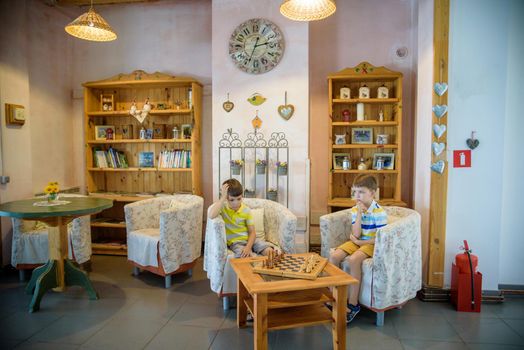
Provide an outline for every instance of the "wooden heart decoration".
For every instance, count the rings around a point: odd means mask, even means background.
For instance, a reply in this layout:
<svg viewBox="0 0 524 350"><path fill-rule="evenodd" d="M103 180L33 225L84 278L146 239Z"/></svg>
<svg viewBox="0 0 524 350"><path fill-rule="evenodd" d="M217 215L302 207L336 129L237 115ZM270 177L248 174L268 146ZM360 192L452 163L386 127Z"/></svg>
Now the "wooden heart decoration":
<svg viewBox="0 0 524 350"><path fill-rule="evenodd" d="M443 160L439 160L431 165L431 170L439 174L442 174L444 171L445 167L445 163Z"/></svg>
<svg viewBox="0 0 524 350"><path fill-rule="evenodd" d="M432 145L432 149L435 156L439 156L444 150L446 146L445 143L441 143L433 142Z"/></svg>
<svg viewBox="0 0 524 350"><path fill-rule="evenodd" d="M468 139L467 140L466 142L468 147L472 150L479 146L479 140L477 139L470 139L472 138Z"/></svg>
<svg viewBox="0 0 524 350"><path fill-rule="evenodd" d="M227 101L223 103L223 108L226 112L230 112L234 107L234 103L230 101Z"/></svg>
<svg viewBox="0 0 524 350"><path fill-rule="evenodd" d="M448 109L447 105L436 105L432 107L432 109L435 115L439 118L443 117L446 113L447 113Z"/></svg>
<svg viewBox="0 0 524 350"><path fill-rule="evenodd" d="M442 124L434 124L433 126L433 130L434 134L437 138L437 139L441 137L446 131L446 125Z"/></svg>
<svg viewBox="0 0 524 350"><path fill-rule="evenodd" d="M448 85L445 83L435 83L434 88L435 93L439 96L441 96L445 94L448 89Z"/></svg>
<svg viewBox="0 0 524 350"><path fill-rule="evenodd" d="M290 104L285 104L287 105L280 105L278 108L278 112L280 116L286 120L289 120L292 116L294 113L294 106Z"/></svg>

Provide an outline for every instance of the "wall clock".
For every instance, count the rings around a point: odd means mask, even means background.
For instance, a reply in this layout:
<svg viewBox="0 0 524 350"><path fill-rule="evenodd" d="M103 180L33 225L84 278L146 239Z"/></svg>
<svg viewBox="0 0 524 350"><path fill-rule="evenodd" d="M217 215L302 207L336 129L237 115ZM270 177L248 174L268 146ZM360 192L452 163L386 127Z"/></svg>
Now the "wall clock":
<svg viewBox="0 0 524 350"><path fill-rule="evenodd" d="M272 22L268 20L259 18L254 18L240 24L232 33L229 42L229 54L238 68L245 72L252 74L260 74L265 73L273 69L280 61L283 55L285 45L283 36L279 28Z"/></svg>

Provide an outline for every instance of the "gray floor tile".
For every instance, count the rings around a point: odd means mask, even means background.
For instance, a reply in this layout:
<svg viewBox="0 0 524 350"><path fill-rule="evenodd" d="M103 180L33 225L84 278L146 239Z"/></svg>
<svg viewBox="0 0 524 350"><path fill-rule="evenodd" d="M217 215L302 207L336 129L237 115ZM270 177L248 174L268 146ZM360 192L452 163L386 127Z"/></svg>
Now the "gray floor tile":
<svg viewBox="0 0 524 350"><path fill-rule="evenodd" d="M0 349L5 350L9 350L14 349L16 345L20 344L23 341L17 340L12 340L4 339L0 339ZM1 329L0 332L1 334Z"/></svg>
<svg viewBox="0 0 524 350"><path fill-rule="evenodd" d="M503 321L507 324L516 332L522 337L524 337L524 319L503 319Z"/></svg>
<svg viewBox="0 0 524 350"><path fill-rule="evenodd" d="M276 335L276 340L275 349L279 350L300 349L313 349L317 350L326 349L332 349L333 347L332 335L330 326L320 325L316 326L297 328L275 331ZM346 338L346 343L348 344L348 338Z"/></svg>
<svg viewBox="0 0 524 350"><path fill-rule="evenodd" d="M467 343L468 349L475 350L522 350L523 348L522 346L512 345L491 344Z"/></svg>
<svg viewBox="0 0 524 350"><path fill-rule="evenodd" d="M480 343L501 344L520 345L524 347L524 339L502 320L500 319L483 318L475 320L468 320L456 322L451 324L465 342L470 343Z"/></svg>
<svg viewBox="0 0 524 350"><path fill-rule="evenodd" d="M468 346L462 342L451 342L435 341L421 340L405 339L401 341L403 346L405 350L467 350Z"/></svg>
<svg viewBox="0 0 524 350"><path fill-rule="evenodd" d="M451 323L464 320L473 320L483 318L500 318L495 312L496 309L492 308L496 305L491 304L485 305L483 304L481 308L481 312L461 312L457 311L453 308L443 308L442 313L446 319Z"/></svg>
<svg viewBox="0 0 524 350"><path fill-rule="evenodd" d="M385 323L383 327L378 327L373 323L367 322L363 319L358 317L348 326L348 332L349 344L351 345L351 349L402 349L402 346L398 338L397 332L392 322Z"/></svg>
<svg viewBox="0 0 524 350"><path fill-rule="evenodd" d="M22 312L18 312L0 321L0 338L4 339L19 340L23 340L27 339L44 328L49 326L62 316L56 313L41 311L31 314L26 311Z"/></svg>
<svg viewBox="0 0 524 350"><path fill-rule="evenodd" d="M186 326L174 322L170 322L160 330L160 331L150 342L145 349L150 350L162 350L170 348L180 350L208 350L218 331L217 329Z"/></svg>
<svg viewBox="0 0 524 350"><path fill-rule="evenodd" d="M78 345L66 344L52 343L40 342L25 342L20 344L14 349L21 350L75 350L79 348L79 346Z"/></svg>
<svg viewBox="0 0 524 350"><path fill-rule="evenodd" d="M177 312L172 319L173 322L189 326L203 327L210 328L219 329L226 315L220 305L195 304L187 302Z"/></svg>
<svg viewBox="0 0 524 350"><path fill-rule="evenodd" d="M524 319L524 298L506 298L505 302L500 304L494 311L499 317L504 318Z"/></svg>
<svg viewBox="0 0 524 350"><path fill-rule="evenodd" d="M457 333L445 319L443 315L433 314L434 315L422 316L404 316L401 318L397 318L393 320L395 328L401 340L406 339L433 340L440 341L448 341L452 342L461 341L461 339Z"/></svg>

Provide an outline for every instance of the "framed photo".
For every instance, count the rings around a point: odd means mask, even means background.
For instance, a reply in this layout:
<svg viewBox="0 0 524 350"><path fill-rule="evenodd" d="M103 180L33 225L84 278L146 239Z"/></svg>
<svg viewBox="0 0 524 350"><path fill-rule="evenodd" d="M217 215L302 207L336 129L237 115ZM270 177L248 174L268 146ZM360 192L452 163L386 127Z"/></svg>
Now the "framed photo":
<svg viewBox="0 0 524 350"><path fill-rule="evenodd" d="M154 161L155 157L154 156L154 152L139 152L138 159L138 166L141 168L149 168L154 167Z"/></svg>
<svg viewBox="0 0 524 350"><path fill-rule="evenodd" d="M372 144L373 142L373 129L371 128L353 128L351 131L351 143L354 144Z"/></svg>
<svg viewBox="0 0 524 350"><path fill-rule="evenodd" d="M20 105L6 103L5 105L6 125L24 125L26 117L25 114L25 110L24 106Z"/></svg>
<svg viewBox="0 0 524 350"><path fill-rule="evenodd" d="M104 125L95 125L95 140L102 140L113 139L114 132L115 128L114 126ZM110 137L110 138L107 137L111 136Z"/></svg>
<svg viewBox="0 0 524 350"><path fill-rule="evenodd" d="M186 139L190 139L192 134L192 125L190 124L182 124L181 126L181 130L183 138Z"/></svg>
<svg viewBox="0 0 524 350"><path fill-rule="evenodd" d="M342 170L343 168L343 164L342 164L345 157L346 157L351 160L350 153L333 153L333 169L336 170Z"/></svg>
<svg viewBox="0 0 524 350"><path fill-rule="evenodd" d="M394 164L395 154L393 153L375 153L373 156L373 169L377 169L377 161L381 158L383 162L382 169L389 170L393 170L394 168Z"/></svg>

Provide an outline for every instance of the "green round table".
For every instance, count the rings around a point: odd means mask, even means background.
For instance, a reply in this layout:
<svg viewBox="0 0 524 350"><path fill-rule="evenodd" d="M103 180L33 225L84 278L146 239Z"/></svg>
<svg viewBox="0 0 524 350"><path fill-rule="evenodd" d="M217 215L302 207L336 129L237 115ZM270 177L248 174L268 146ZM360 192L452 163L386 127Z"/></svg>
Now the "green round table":
<svg viewBox="0 0 524 350"><path fill-rule="evenodd" d="M38 220L46 223L49 227L48 231L49 261L44 265L34 270L30 281L26 288L26 292L33 295L29 310L30 313L39 310L41 298L48 289L63 292L67 285L77 285L85 287L91 300L98 299L98 295L85 272L75 267L67 258L68 251L67 224L77 217L96 213L113 206L113 200L90 197L66 197L62 199L71 203L52 206L34 206L35 202L47 201L45 198L35 198L4 203L0 204L0 216L6 216L29 220Z"/></svg>

